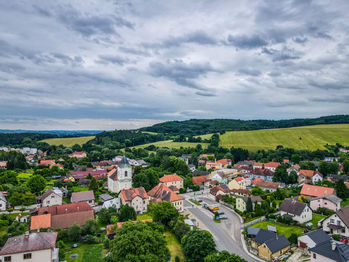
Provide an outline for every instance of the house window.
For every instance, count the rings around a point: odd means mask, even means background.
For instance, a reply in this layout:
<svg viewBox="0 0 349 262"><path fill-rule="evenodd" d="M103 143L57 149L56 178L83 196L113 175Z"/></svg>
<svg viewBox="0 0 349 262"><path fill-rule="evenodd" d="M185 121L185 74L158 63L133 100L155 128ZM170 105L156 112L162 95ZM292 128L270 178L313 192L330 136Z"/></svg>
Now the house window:
<svg viewBox="0 0 349 262"><path fill-rule="evenodd" d="M313 258L316 259L316 255L317 254L313 253Z"/></svg>
<svg viewBox="0 0 349 262"><path fill-rule="evenodd" d="M337 221L337 225L341 225L341 221Z"/></svg>
<svg viewBox="0 0 349 262"><path fill-rule="evenodd" d="M46 201L46 204L49 205L50 203L50 201Z"/></svg>
<svg viewBox="0 0 349 262"><path fill-rule="evenodd" d="M12 260L11 261L11 256L7 256L5 257L4 258L4 262L11 262Z"/></svg>
<svg viewBox="0 0 349 262"><path fill-rule="evenodd" d="M128 173L129 172L125 171L125 177L128 177Z"/></svg>
<svg viewBox="0 0 349 262"><path fill-rule="evenodd" d="M330 223L334 223L334 219L330 219Z"/></svg>
<svg viewBox="0 0 349 262"><path fill-rule="evenodd" d="M56 196L52 195L51 194L51 198L54 198Z"/></svg>
<svg viewBox="0 0 349 262"><path fill-rule="evenodd" d="M23 255L23 259L31 259L32 257L32 253L27 253Z"/></svg>

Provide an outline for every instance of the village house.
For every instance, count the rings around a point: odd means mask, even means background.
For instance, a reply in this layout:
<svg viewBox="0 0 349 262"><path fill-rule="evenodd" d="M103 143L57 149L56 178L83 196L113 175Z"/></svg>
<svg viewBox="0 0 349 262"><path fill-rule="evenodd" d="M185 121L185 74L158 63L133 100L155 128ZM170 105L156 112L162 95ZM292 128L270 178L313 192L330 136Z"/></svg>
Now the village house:
<svg viewBox="0 0 349 262"><path fill-rule="evenodd" d="M209 181L206 176L194 176L193 178L192 176L192 181L194 185L196 185L200 186L200 189L202 189L206 187L209 187Z"/></svg>
<svg viewBox="0 0 349 262"><path fill-rule="evenodd" d="M94 206L95 202L95 198L94 193L92 190L87 191L73 192L71 196L71 203L74 203L85 202L92 206Z"/></svg>
<svg viewBox="0 0 349 262"><path fill-rule="evenodd" d="M236 208L241 212L245 212L247 210L246 207L247 202L249 198L251 199L253 208L255 208L256 203L257 204L261 204L263 200L262 199L260 196L251 196L249 197L245 196L247 197L237 198L236 199Z"/></svg>
<svg viewBox="0 0 349 262"><path fill-rule="evenodd" d="M323 180L323 176L320 172L312 170L305 170L301 169L299 172L297 182L298 180L298 184L301 185L309 183L315 184L318 182Z"/></svg>
<svg viewBox="0 0 349 262"><path fill-rule="evenodd" d="M229 194L230 192L229 187L228 189L227 185L219 185L221 186L217 186L210 189L210 194L214 196Z"/></svg>
<svg viewBox="0 0 349 262"><path fill-rule="evenodd" d="M55 160L41 160L39 164L41 166L49 166L55 164L56 164Z"/></svg>
<svg viewBox="0 0 349 262"><path fill-rule="evenodd" d="M229 191L231 192L230 193L235 196L238 197L242 197L251 195L251 192L247 189L233 189Z"/></svg>
<svg viewBox="0 0 349 262"><path fill-rule="evenodd" d="M44 207L58 205L62 205L62 202L63 194L61 190L57 188L52 188L54 189L49 189L44 192L38 199L39 202L41 207Z"/></svg>
<svg viewBox="0 0 349 262"><path fill-rule="evenodd" d="M108 194L101 194L99 197L100 203L103 206L100 208L104 208L107 209L111 207L116 208L118 211L120 208L120 200L119 198L115 198L111 196Z"/></svg>
<svg viewBox="0 0 349 262"><path fill-rule="evenodd" d="M7 201L3 193L1 191L0 193L0 210L4 211L5 210L7 209Z"/></svg>
<svg viewBox="0 0 349 262"><path fill-rule="evenodd" d="M244 178L242 177L236 177L236 178L229 182L228 185L228 186L230 190L235 189L246 189L246 183Z"/></svg>
<svg viewBox="0 0 349 262"><path fill-rule="evenodd" d="M160 183L162 183L166 185L168 187L173 191L177 193L179 193L179 190L184 187L184 179L176 174L172 174L170 175L166 175L160 178Z"/></svg>
<svg viewBox="0 0 349 262"><path fill-rule="evenodd" d="M222 164L215 161L207 161L205 165L206 169L208 170L212 169L210 170L217 170L222 168Z"/></svg>
<svg viewBox="0 0 349 262"><path fill-rule="evenodd" d="M322 227L324 231L329 233L332 234L337 234L345 237L349 237L349 206L346 206L336 211L336 213L331 215L331 216L322 221Z"/></svg>
<svg viewBox="0 0 349 262"><path fill-rule="evenodd" d="M73 153L68 155L70 159L71 158L77 158L79 160L87 157L87 154L84 152L73 152Z"/></svg>
<svg viewBox="0 0 349 262"><path fill-rule="evenodd" d="M258 252L258 256L262 258L267 260L271 260L280 256L286 253L290 248L290 243L284 235L279 236L274 232L264 229L256 228L253 233L256 233L255 237L251 240L251 244L252 248Z"/></svg>
<svg viewBox="0 0 349 262"><path fill-rule="evenodd" d="M212 181L217 181L222 184L226 184L228 181L228 175L223 172L225 171L220 170L218 171L216 171L212 173L211 178Z"/></svg>
<svg viewBox="0 0 349 262"><path fill-rule="evenodd" d="M144 187L138 187L140 188L122 189L120 192L119 196L121 204L124 205L128 204L129 206L134 208L137 214L142 214L146 212L147 211L148 201L149 203L148 195Z"/></svg>
<svg viewBox="0 0 349 262"><path fill-rule="evenodd" d="M39 262L45 261L54 262L58 262L59 260L58 253L59 249L55 248L58 232L39 232L37 233L27 233L23 235L15 236L8 239L3 247L0 252L0 261L9 262L26 262L24 261Z"/></svg>
<svg viewBox="0 0 349 262"><path fill-rule="evenodd" d="M349 246L341 242L336 241L332 240L330 240L319 244L309 250L310 252L311 262L344 262L349 261Z"/></svg>
<svg viewBox="0 0 349 262"><path fill-rule="evenodd" d="M335 212L341 208L341 206L340 204L342 200L336 196L334 195L326 195L318 197L312 199L310 202L310 208L311 206L312 210L316 210L319 208L326 208L335 211Z"/></svg>
<svg viewBox="0 0 349 262"><path fill-rule="evenodd" d="M274 172L268 169L261 169L257 168L251 171L246 173L246 176L252 180L257 178L261 178L266 181L268 182L272 182L273 176L274 176Z"/></svg>
<svg viewBox="0 0 349 262"><path fill-rule="evenodd" d="M180 196L174 192L164 184L160 183L148 192L149 200L154 203L158 202L165 201L171 202L176 209L181 213L184 209L184 197Z"/></svg>
<svg viewBox="0 0 349 262"><path fill-rule="evenodd" d="M268 182L262 179L262 178L258 178L251 181L252 185L260 187L261 189L265 191L268 190L271 192L275 192L280 186L280 183L272 182Z"/></svg>
<svg viewBox="0 0 349 262"><path fill-rule="evenodd" d="M54 206L38 208L31 217L31 223L30 230L36 230L42 228L49 228L56 229L67 228L75 224L82 226L86 224L89 219L94 219L94 210L90 205L85 202L77 203L66 204L58 206Z"/></svg>
<svg viewBox="0 0 349 262"><path fill-rule="evenodd" d="M308 206L306 203L299 202L295 200L293 200L285 199L282 203L279 208L280 215L283 216L288 216L292 218L292 220L299 222L301 224L312 220L312 211Z"/></svg>
<svg viewBox="0 0 349 262"><path fill-rule="evenodd" d="M263 163L259 163L255 162L254 164L253 162L253 169L266 169L270 170L274 172L276 169L280 164L279 162L273 162Z"/></svg>
<svg viewBox="0 0 349 262"><path fill-rule="evenodd" d="M0 169L6 169L7 167L7 161L0 161Z"/></svg>
<svg viewBox="0 0 349 262"><path fill-rule="evenodd" d="M314 197L319 197L321 196L334 194L334 188L330 188L321 186L317 186L313 185L304 184L302 187L300 194L305 196Z"/></svg>
<svg viewBox="0 0 349 262"><path fill-rule="evenodd" d="M222 168L227 168L227 167L232 165L232 160L228 159L221 159L216 162L219 164L221 164Z"/></svg>
<svg viewBox="0 0 349 262"><path fill-rule="evenodd" d="M132 167L129 163L126 157L124 155L118 165L118 168L113 170L108 173L108 190L113 193L118 193L123 189L131 189L132 187Z"/></svg>
<svg viewBox="0 0 349 262"><path fill-rule="evenodd" d="M306 249L312 248L321 243L331 240L330 236L327 234L321 229L317 229L317 230L305 233L304 235L298 237L298 247Z"/></svg>

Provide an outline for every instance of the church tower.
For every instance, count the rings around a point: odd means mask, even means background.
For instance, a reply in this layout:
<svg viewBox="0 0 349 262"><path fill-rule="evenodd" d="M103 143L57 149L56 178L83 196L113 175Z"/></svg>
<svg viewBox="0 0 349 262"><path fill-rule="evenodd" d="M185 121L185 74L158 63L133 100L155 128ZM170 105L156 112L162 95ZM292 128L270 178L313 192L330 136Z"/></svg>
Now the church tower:
<svg viewBox="0 0 349 262"><path fill-rule="evenodd" d="M132 188L132 167L129 163L126 156L124 155L120 162L119 161L117 172L117 192L119 192L123 189L128 189Z"/></svg>

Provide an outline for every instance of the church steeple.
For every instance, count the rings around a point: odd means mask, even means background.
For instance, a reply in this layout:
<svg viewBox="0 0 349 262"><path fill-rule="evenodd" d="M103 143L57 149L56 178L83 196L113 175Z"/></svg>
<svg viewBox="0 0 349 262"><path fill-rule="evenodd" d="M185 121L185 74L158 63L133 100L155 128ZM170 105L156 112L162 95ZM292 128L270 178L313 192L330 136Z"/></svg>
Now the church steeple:
<svg viewBox="0 0 349 262"><path fill-rule="evenodd" d="M118 165L119 169L120 168L130 167L131 166L128 161L126 156L124 155Z"/></svg>

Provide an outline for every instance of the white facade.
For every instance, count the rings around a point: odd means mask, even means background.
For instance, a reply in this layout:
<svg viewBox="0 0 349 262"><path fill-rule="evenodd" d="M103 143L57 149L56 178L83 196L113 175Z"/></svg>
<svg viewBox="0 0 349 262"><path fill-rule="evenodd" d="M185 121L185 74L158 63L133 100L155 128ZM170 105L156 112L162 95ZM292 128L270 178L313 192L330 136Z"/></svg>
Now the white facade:
<svg viewBox="0 0 349 262"><path fill-rule="evenodd" d="M298 237L298 247L300 246L300 242L305 243L307 246L307 248L312 248L316 246L316 244L308 235L305 235Z"/></svg>
<svg viewBox="0 0 349 262"><path fill-rule="evenodd" d="M311 260L309 261L314 262L336 262L336 260L333 260L329 258L313 252L311 252Z"/></svg>
<svg viewBox="0 0 349 262"><path fill-rule="evenodd" d="M4 196L3 196L1 192L0 193L0 210L6 210L7 204L7 202Z"/></svg>
<svg viewBox="0 0 349 262"><path fill-rule="evenodd" d="M104 202L102 206L102 208L107 208L105 209L112 207L117 208L115 209L120 209L120 200L119 198L115 198Z"/></svg>
<svg viewBox="0 0 349 262"><path fill-rule="evenodd" d="M56 249L52 249L38 250L19 253L11 254L0 256L0 261L22 262L41 262L45 261L50 262L58 262L58 249L54 248ZM6 260L9 259L11 260Z"/></svg>
<svg viewBox="0 0 349 262"><path fill-rule="evenodd" d="M349 230L348 228L343 221L339 218L337 214L334 214L332 215L323 221L322 226L323 224L323 231L327 232L331 234L338 234L342 236L349 237Z"/></svg>
<svg viewBox="0 0 349 262"><path fill-rule="evenodd" d="M323 178L317 173L316 172L312 178L312 183L315 184L320 181L323 181Z"/></svg>
<svg viewBox="0 0 349 262"><path fill-rule="evenodd" d="M58 205L62 205L62 195L59 195L55 193L52 193L49 195L44 199L42 199L42 207L45 207Z"/></svg>
<svg viewBox="0 0 349 262"><path fill-rule="evenodd" d="M123 205L127 204L135 209L135 210L137 214L141 214L146 213L149 200L147 199L143 199L139 196L134 197L131 201L125 201L120 193L121 197L120 198Z"/></svg>
<svg viewBox="0 0 349 262"><path fill-rule="evenodd" d="M312 211L306 204L306 207L305 207L300 215L296 215L288 213L284 211L280 211L280 215L282 216L286 214L292 216L292 219L295 221L299 222L301 224L312 220Z"/></svg>
<svg viewBox="0 0 349 262"><path fill-rule="evenodd" d="M118 193L123 189L128 189L132 188L132 169L131 165L129 165L127 166L119 167L117 170L117 178L115 179L108 177L108 189L109 191L114 193Z"/></svg>

